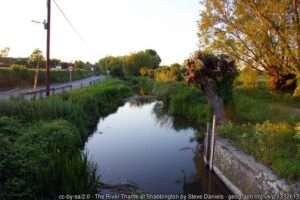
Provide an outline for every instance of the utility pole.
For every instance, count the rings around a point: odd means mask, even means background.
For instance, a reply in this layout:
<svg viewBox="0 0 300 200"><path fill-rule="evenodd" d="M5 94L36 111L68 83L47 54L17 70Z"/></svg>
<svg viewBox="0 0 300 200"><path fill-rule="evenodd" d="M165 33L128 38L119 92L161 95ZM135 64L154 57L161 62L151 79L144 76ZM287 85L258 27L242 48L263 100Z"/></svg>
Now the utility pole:
<svg viewBox="0 0 300 200"><path fill-rule="evenodd" d="M46 96L49 96L50 94L50 61L50 41L51 23L51 0L47 0L47 20L45 28L46 28L47 32L47 39L46 56Z"/></svg>

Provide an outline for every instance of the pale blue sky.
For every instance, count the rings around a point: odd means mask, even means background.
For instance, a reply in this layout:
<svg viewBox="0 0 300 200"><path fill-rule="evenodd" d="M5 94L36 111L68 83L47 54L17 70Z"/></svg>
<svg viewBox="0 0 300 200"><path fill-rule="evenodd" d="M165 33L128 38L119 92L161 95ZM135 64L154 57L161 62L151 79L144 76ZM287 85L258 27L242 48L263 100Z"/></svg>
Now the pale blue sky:
<svg viewBox="0 0 300 200"><path fill-rule="evenodd" d="M197 47L198 42L196 33L200 7L199 0L56 0L64 10L67 15L86 41L84 44L67 24L53 3L52 34L52 48L51 57L54 57L70 61L77 59L94 62L107 55L121 55L149 48L155 49L160 55L164 64L168 64L176 62L181 62L193 52ZM0 49L7 46L11 47L10 56L28 56L34 48L39 48L45 51L45 32L42 26L37 24L33 24L31 20L36 20L43 21L46 15L46 0L0 0L1 4L0 9L0 22L1 26L0 37Z"/></svg>

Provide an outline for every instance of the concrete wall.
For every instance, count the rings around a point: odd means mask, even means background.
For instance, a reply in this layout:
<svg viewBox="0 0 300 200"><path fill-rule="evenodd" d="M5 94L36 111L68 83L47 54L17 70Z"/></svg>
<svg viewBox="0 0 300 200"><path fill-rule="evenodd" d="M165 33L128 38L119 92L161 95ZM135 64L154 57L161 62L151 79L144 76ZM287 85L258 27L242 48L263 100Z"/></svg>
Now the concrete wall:
<svg viewBox="0 0 300 200"><path fill-rule="evenodd" d="M300 194L300 183L289 184L286 180L280 178L273 173L270 169L263 165L259 163L251 156L244 153L238 149L231 145L229 141L218 137L215 143L215 149L213 163L214 163L213 168L214 171L219 177L228 187L235 194L243 195L250 194L268 194L277 195L286 193L295 194Z"/></svg>

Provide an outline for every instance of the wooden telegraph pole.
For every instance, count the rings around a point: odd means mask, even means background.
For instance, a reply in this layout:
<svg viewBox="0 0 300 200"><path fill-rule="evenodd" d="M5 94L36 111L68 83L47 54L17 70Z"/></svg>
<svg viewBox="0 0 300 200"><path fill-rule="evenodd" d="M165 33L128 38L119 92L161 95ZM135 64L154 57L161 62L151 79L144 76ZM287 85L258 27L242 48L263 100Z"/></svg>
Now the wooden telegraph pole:
<svg viewBox="0 0 300 200"><path fill-rule="evenodd" d="M47 20L45 28L46 28L47 32L47 39L46 56L46 96L49 96L50 94L50 61L50 40L51 22L51 0L47 0Z"/></svg>

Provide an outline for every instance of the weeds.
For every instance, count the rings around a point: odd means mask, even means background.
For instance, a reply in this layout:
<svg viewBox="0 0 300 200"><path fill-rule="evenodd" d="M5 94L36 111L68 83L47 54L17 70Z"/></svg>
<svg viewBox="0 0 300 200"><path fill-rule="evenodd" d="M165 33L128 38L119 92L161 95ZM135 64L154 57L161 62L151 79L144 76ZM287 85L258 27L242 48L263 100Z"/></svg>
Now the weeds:
<svg viewBox="0 0 300 200"><path fill-rule="evenodd" d="M297 134L293 126L286 122L273 122L267 121L262 123L258 123L255 125L249 124L245 124L239 125L231 123L226 123L219 127L219 133L222 137L229 138L236 145L248 153L253 155L258 160L271 167L277 174L290 180L296 181L300 181L300 140L297 136Z"/></svg>
<svg viewBox="0 0 300 200"><path fill-rule="evenodd" d="M129 81L137 91L143 91L144 93L156 96L158 99L163 101L166 108L171 115L179 116L187 119L198 124L205 123L208 117L209 109L207 102L205 98L201 93L199 89L189 86L183 83L174 81L175 82L161 82L155 81L149 78L141 77L135 77Z"/></svg>
<svg viewBox="0 0 300 200"><path fill-rule="evenodd" d="M76 194L85 193L95 194L99 187L99 178L96 172L96 166L88 162L86 155L82 154L80 149L86 140L90 131L94 126L99 117L103 117L112 112L121 104L123 99L131 95L131 91L124 82L114 80L110 80L103 83L83 89L76 90L61 96L55 96L45 99L30 101L20 99L16 99L0 102L0 171L0 199L56 199L59 194Z"/></svg>

